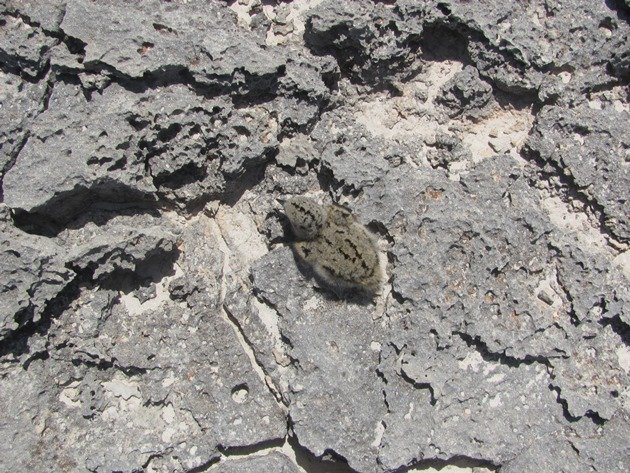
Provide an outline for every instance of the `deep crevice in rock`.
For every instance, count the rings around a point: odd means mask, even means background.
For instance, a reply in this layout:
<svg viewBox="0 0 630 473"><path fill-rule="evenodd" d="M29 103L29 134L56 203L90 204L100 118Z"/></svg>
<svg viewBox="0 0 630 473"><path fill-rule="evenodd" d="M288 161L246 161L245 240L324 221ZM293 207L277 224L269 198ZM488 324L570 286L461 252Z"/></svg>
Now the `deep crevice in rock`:
<svg viewBox="0 0 630 473"><path fill-rule="evenodd" d="M149 213L155 215L156 209L155 196L117 182L101 182L95 184L91 187L79 186L71 190L58 193L43 204L28 211L13 208L13 219L16 227L28 233L51 237L55 236L65 229L69 223L76 221L79 217L90 214L90 209L97 209L101 207L107 207L123 209L134 207L141 210L137 213Z"/></svg>
<svg viewBox="0 0 630 473"><path fill-rule="evenodd" d="M608 326L620 337L622 341L626 346L630 346L630 326L625 323L621 318L619 314L618 314L611 318L606 318L599 321L600 324L605 327Z"/></svg>
<svg viewBox="0 0 630 473"><path fill-rule="evenodd" d="M308 473L320 473L324 471L338 473L360 473L349 466L347 461L343 457L332 450L328 449L320 456L316 456L306 447L301 444L296 435L290 435L288 441L295 453L297 464Z"/></svg>
<svg viewBox="0 0 630 473"><path fill-rule="evenodd" d="M401 369L400 374L401 378L411 385L416 389L424 389L428 390L430 397L430 405L434 407L437 403L437 400L433 386L428 382L423 383L419 382L414 379L410 377Z"/></svg>
<svg viewBox="0 0 630 473"><path fill-rule="evenodd" d="M5 338L0 341L0 359L10 354L17 358L30 352L29 339L36 334L45 335L51 327L53 319L58 318L63 312L69 308L73 301L79 297L82 283L89 278L88 272L83 272L78 274L70 281L66 285L55 297L47 302L45 307L39 320L33 322L32 315L27 316L27 321ZM48 355L36 353L35 357L48 357ZM25 369L33 360L27 359L25 365Z"/></svg>
<svg viewBox="0 0 630 473"><path fill-rule="evenodd" d="M500 471L501 465L490 460L473 458L465 455L456 455L446 459L425 459L416 461L411 464L393 471L392 473L405 473L412 470L433 468L431 469L441 470L450 466L454 466L460 469L483 468L493 471Z"/></svg>
<svg viewBox="0 0 630 473"><path fill-rule="evenodd" d="M226 458L235 457L242 457L254 454L260 451L275 448L281 448L285 441L285 437L272 439L249 445L235 446L219 446L219 450Z"/></svg>
<svg viewBox="0 0 630 473"><path fill-rule="evenodd" d="M48 214L41 212L28 212L15 208L12 213L13 222L15 226L26 233L53 238L57 236L66 229L75 230L80 228L89 223L105 224L111 219L122 216L132 216L149 215L156 218L160 216L158 207L150 202L146 202L144 205L138 202L127 202L120 203L95 200L90 203L79 213L63 221L51 218Z"/></svg>
<svg viewBox="0 0 630 473"><path fill-rule="evenodd" d="M576 417L571 414L568 406L568 402L561 396L561 388L552 384L554 383L550 383L548 387L552 391L556 393L557 398L557 402L561 405L563 414L566 420L571 423L578 422L581 418L581 416Z"/></svg>
<svg viewBox="0 0 630 473"><path fill-rule="evenodd" d="M518 358L506 355L505 353L498 353L490 351L485 343L477 336L472 336L463 332L456 331L452 334L459 336L466 344L468 346L475 349L482 357L485 361L502 364L513 368L522 365L530 365L536 363L549 367L550 363L548 357L537 355L527 355L523 358Z"/></svg>
<svg viewBox="0 0 630 473"><path fill-rule="evenodd" d="M211 467L216 464L220 462L221 457L217 454L216 456L212 457L206 461L202 462L201 464L196 467L190 469L184 470L188 473L201 473L206 471Z"/></svg>

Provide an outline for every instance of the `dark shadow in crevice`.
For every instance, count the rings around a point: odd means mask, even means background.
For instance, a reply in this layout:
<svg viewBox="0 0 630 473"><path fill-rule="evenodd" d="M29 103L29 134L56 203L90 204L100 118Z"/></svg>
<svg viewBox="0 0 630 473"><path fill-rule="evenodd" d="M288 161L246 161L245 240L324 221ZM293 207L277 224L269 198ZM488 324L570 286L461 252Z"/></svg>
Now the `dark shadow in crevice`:
<svg viewBox="0 0 630 473"><path fill-rule="evenodd" d="M489 460L472 458L464 455L455 455L448 459L425 459L416 461L409 465L395 470L393 473L405 473L414 470L430 469L441 470L447 467L456 467L460 469L484 468L493 471L499 471L501 465Z"/></svg>
<svg viewBox="0 0 630 473"><path fill-rule="evenodd" d="M565 399L561 397L561 389L553 384L548 385L549 390L555 392L557 397L557 402L561 405L564 418L570 423L574 423L580 421L581 416L576 416L578 417L572 415L569 410L568 403Z"/></svg>
<svg viewBox="0 0 630 473"><path fill-rule="evenodd" d="M435 406L437 403L437 399L435 395L435 392L432 385L428 382L423 383L419 382L414 379L410 377L401 369L400 374L401 378L414 387L414 389L419 389L428 390L430 397L430 402L429 400L431 406Z"/></svg>
<svg viewBox="0 0 630 473"><path fill-rule="evenodd" d="M193 162L190 162L183 165L183 166L171 173L160 173L153 178L153 182L156 187L161 188L161 187L174 190L179 189L187 185L203 181L208 177L208 172L207 167Z"/></svg>
<svg viewBox="0 0 630 473"><path fill-rule="evenodd" d="M630 4L629 4L623 0L605 0L604 2L607 7L612 11L616 13L617 19L621 21L625 21L626 23L630 23Z"/></svg>
<svg viewBox="0 0 630 473"><path fill-rule="evenodd" d="M28 341L34 334L46 335L51 327L54 320L60 317L80 296L83 291L97 288L107 290L114 290L128 293L139 289L149 281L155 283L167 276L173 275L175 271L174 265L179 256L179 250L175 248L171 252L158 251L148 255L144 261L139 262L134 270L117 270L95 282L93 277L95 266L80 270L67 264L76 274L73 280L68 283L54 298L47 302L39 320L33 322L31 314L22 314L26 318L20 327L0 342L0 358L10 354L17 358L30 352ZM33 360L49 358L47 353L34 353L24 364L25 370Z"/></svg>
<svg viewBox="0 0 630 473"><path fill-rule="evenodd" d="M27 317L23 324L0 342L0 359L10 354L16 359L25 354L29 353L30 349L28 342L31 337L37 334L41 335L45 335L51 327L53 320L57 318L66 310L71 306L72 302L80 296L82 285L91 278L87 271L78 274L53 298L47 302L39 320L35 321L32 320L32 313L28 315L23 314L23 317ZM24 367L27 368L29 363L37 359L44 359L48 358L48 353L37 353L26 362Z"/></svg>
<svg viewBox="0 0 630 473"><path fill-rule="evenodd" d="M395 78L404 81L409 79L418 73L414 68L413 55L407 53L418 49L419 36L412 33L402 38L396 22L392 17L379 17L377 12L372 18L373 28L363 28L355 27L351 21L339 22L328 29L321 31L314 30L311 18L307 20L303 37L306 46L313 55L334 57L341 72L341 76L346 77L352 84L365 86L374 92L390 89ZM392 49L391 57L376 57L367 45L378 45L389 41L392 36L400 43L399 49ZM331 89L336 88L337 79L330 77L324 77L325 84Z"/></svg>
<svg viewBox="0 0 630 473"><path fill-rule="evenodd" d="M625 323L621 318L619 314L618 314L613 317L600 320L600 324L605 327L610 326L613 331L620 337L622 341L626 346L630 346L630 326Z"/></svg>
<svg viewBox="0 0 630 473"><path fill-rule="evenodd" d="M540 356L527 355L523 358L518 358L509 356L504 353L499 353L491 352L483 341L477 336L472 336L462 332L456 331L452 334L458 336L465 342L468 347L472 348L480 354L484 361L502 364L513 368L518 367L521 365L529 365L537 363L550 367L550 363L548 357Z"/></svg>
<svg viewBox="0 0 630 473"><path fill-rule="evenodd" d="M336 196L342 195L355 199L359 197L363 191L362 189L357 189L350 185L345 184L344 181L338 180L331 169L320 163L316 171L317 173L317 177L320 188L328 194L334 202L336 200Z"/></svg>
<svg viewBox="0 0 630 473"><path fill-rule="evenodd" d="M236 176L226 177L226 189L220 197L221 202L231 207L237 204L244 193L260 184L264 179L268 164L275 158L278 150L272 150L264 157L264 161L252 166L248 166L242 174Z"/></svg>
<svg viewBox="0 0 630 473"><path fill-rule="evenodd" d="M106 290L110 290L119 291L126 294L145 288L148 284L157 283L164 278L175 274L175 264L180 256L180 250L176 247L169 251L158 250L148 254L146 258L142 261L138 262L134 270L116 270L99 281L99 287Z"/></svg>
<svg viewBox="0 0 630 473"><path fill-rule="evenodd" d="M504 110L528 111L535 116L543 106L548 105L548 103L542 103L537 99L536 94L515 94L493 87L493 96L500 108Z"/></svg>
<svg viewBox="0 0 630 473"><path fill-rule="evenodd" d="M323 455L319 457L315 455L305 447L301 445L295 435L290 435L288 441L294 451L296 458L296 462L305 472L310 473L359 473L349 466L347 460L337 453L330 449L326 450Z"/></svg>
<svg viewBox="0 0 630 473"><path fill-rule="evenodd" d="M86 190L84 201L79 199L72 217L61 219L56 219L50 216L50 212L45 209L50 209L52 204L47 204L41 211L29 212L18 209L12 211L13 224L19 229L27 233L51 238L58 236L63 230L77 230L91 223L101 226L106 224L110 220L116 217L146 215L157 218L161 215L155 202L147 201L114 202L100 199Z"/></svg>
<svg viewBox="0 0 630 473"><path fill-rule="evenodd" d="M443 23L433 23L425 26L423 30L419 45L421 49L421 59L432 62L437 61L441 62L448 60L460 62L466 65L472 64L468 50L468 41L465 36L458 32L455 28Z"/></svg>
<svg viewBox="0 0 630 473"><path fill-rule="evenodd" d="M255 454L261 451L276 448L281 448L285 442L285 438L276 438L274 439L266 440L261 442L249 445L225 447L220 445L218 448L221 453L227 458L235 458L244 457Z"/></svg>

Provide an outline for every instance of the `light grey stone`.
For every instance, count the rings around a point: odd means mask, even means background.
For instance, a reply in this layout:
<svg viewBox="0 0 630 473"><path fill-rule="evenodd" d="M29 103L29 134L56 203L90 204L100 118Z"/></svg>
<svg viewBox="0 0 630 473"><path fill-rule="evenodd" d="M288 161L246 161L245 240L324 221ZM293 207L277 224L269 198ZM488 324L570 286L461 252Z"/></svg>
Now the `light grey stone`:
<svg viewBox="0 0 630 473"><path fill-rule="evenodd" d="M607 423L598 429L597 434L589 438L578 438L572 441L573 445L577 448L581 458L585 459L590 464L598 471L608 471L617 473L621 473L628 470L630 466L630 454L627 439L630 432L630 420L627 410L617 414Z"/></svg>
<svg viewBox="0 0 630 473"><path fill-rule="evenodd" d="M0 178L4 176L5 172L10 168L28 136L31 121L39 112L46 93L46 87L45 83L32 84L14 75L0 72L0 80L2 85L0 91L0 101L2 105L0 109Z"/></svg>
<svg viewBox="0 0 630 473"><path fill-rule="evenodd" d="M623 409L624 398L628 393L628 388L630 380L620 361L617 349L623 345L623 339L615 333L611 327L607 326L594 336L588 336L576 340L567 358L557 359L552 360L554 379L551 384L559 389L559 397L567 401L567 409L573 417L580 417L589 414L595 414L604 419L610 419L618 410Z"/></svg>
<svg viewBox="0 0 630 473"><path fill-rule="evenodd" d="M286 419L283 410L255 371L232 326L221 314L220 289L216 280L222 269L222 259L212 240L207 239L207 229L202 222L187 229L179 265L183 273L195 286L195 291L187 295L183 304L166 298L144 304L129 302L129 295L91 285L82 286L78 297L64 310L46 336L49 359L30 362L28 371L11 371L11 381L20 376L25 382L35 376L37 390L6 402L4 414L22 410L50 425L44 430L31 426L24 433L24 442L40 442L39 450L27 456L11 455L15 466L39 465L54 454L45 445L57 446L55 438L65 438L73 432L84 432L64 447L61 456L77 468L95 471L136 470L148 465L157 469L180 470L200 467L218 457L220 450L249 446L281 439L286 435ZM169 278L168 268L161 268L161 274ZM38 404L47 398L49 407Z"/></svg>
<svg viewBox="0 0 630 473"><path fill-rule="evenodd" d="M41 26L44 31L55 32L59 32L59 25L65 13L66 0L48 0L44 1L32 0L7 0L0 8L9 13L15 15L19 15L28 19L29 24Z"/></svg>
<svg viewBox="0 0 630 473"><path fill-rule="evenodd" d="M546 472L556 471L567 473L578 471L587 471L588 466L580 461L579 453L568 440L548 437L533 442L527 450L513 460L504 465L501 470L508 473L524 473L545 471Z"/></svg>
<svg viewBox="0 0 630 473"><path fill-rule="evenodd" d="M319 458L329 452L334 458L344 458L357 471L380 471L376 464L377 446L375 442L379 423L386 410L381 391L381 382L375 370L378 362L378 354L370 348L377 329L372 322L369 307L326 298L324 294L314 290L312 281L308 280L298 271L291 250L282 248L265 255L252 269L253 284L262 299L279 313L279 330L289 348L287 355L296 362L289 371L280 375L277 384L288 386L289 414L292 427L300 443Z"/></svg>
<svg viewBox="0 0 630 473"><path fill-rule="evenodd" d="M603 214L604 225L619 239L627 241L630 235L627 217L630 211L630 175L626 164L627 138L630 132L630 113L610 107L600 111L585 105L572 108L544 107L538 115L535 129L528 140L527 145L532 152L554 168L561 171L585 200L594 203Z"/></svg>
<svg viewBox="0 0 630 473"><path fill-rule="evenodd" d="M198 81L215 86L224 86L229 84L237 69L242 69L243 90L247 90L250 85L270 85L282 64L282 58L262 49L249 35L243 34L236 28L234 14L217 3L196 1L180 5L176 8L158 1L132 5L122 1L107 5L96 5L83 0L76 0L67 5L61 28L68 35L81 41L85 46L84 65L97 67L103 65L129 77L141 77L146 73L160 73L172 70L188 69ZM111 48L108 40L114 34L118 39L116 48ZM102 17L108 17L109 21L103 22Z"/></svg>
<svg viewBox="0 0 630 473"><path fill-rule="evenodd" d="M447 347L440 349L434 335L413 314L405 316L403 312L389 335L392 341L383 344L382 360L379 369L385 381L384 394L389 410L383 420L385 428L379 453L379 461L385 471L392 471L421 459L446 459L460 457L476 459L491 459L494 464L501 464L519 454L525 446L524 439L537 438L560 430L564 419L562 411L548 385L550 378L544 365L537 364L514 366L484 358L474 346L467 346L462 339L456 339Z"/></svg>
<svg viewBox="0 0 630 473"><path fill-rule="evenodd" d="M273 452L266 455L238 459L228 460L213 467L207 471L219 473L253 473L266 472L289 473L299 473L301 470L286 456L278 452Z"/></svg>
<svg viewBox="0 0 630 473"><path fill-rule="evenodd" d="M0 452L2 468L12 471L298 471L356 471L377 473L458 466L489 471L628 471L629 323L627 156L628 2L578 0L506 2L427 1L363 2L158 1L0 1L0 172L0 267L3 285L0 321ZM297 194L346 206L377 237L387 270L381 295L370 300L351 292L340 297L325 289L289 249L290 231L282 204ZM486 143L498 156L478 151Z"/></svg>
<svg viewBox="0 0 630 473"><path fill-rule="evenodd" d="M141 218L114 217L104 222L87 222L78 229L64 231L59 237L70 249L66 256L69 263L76 271L89 271L95 280L103 279L117 271L122 273L126 272L138 274L141 265L151 258L165 258L175 251L177 237L176 233L164 227L164 223L150 218L145 218L140 227Z"/></svg>

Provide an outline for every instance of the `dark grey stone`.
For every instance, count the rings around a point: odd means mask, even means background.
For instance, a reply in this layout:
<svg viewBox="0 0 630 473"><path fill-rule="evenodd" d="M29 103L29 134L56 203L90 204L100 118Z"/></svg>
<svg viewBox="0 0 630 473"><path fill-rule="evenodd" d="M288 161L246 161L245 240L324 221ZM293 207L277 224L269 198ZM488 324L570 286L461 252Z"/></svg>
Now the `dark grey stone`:
<svg viewBox="0 0 630 473"><path fill-rule="evenodd" d="M520 359L535 356L559 356L568 349L566 338L571 329L570 309L565 306L559 315L556 307L551 308L537 297L539 284L554 275L546 263L551 256L544 236L552 229L543 213L535 196L528 192L526 178L510 158L503 156L484 161L457 184L446 179L442 173L434 171L415 172L408 166L400 166L364 193L358 201L358 213L364 213L364 218L382 223L395 242L390 251L396 262L391 271L393 288L402 300L409 300L419 311L431 310L431 324L446 344L454 330L464 333L472 339L481 341L492 352L505 353ZM411 208L407 203L410 197L415 204Z"/></svg>
<svg viewBox="0 0 630 473"><path fill-rule="evenodd" d="M117 85L113 85L88 101L79 86L59 81L55 85L46 111L42 112L32 126L30 134L15 163L5 175L3 184L5 203L11 208L39 214L60 221L66 221L87 207L96 196L101 199L120 202L127 201L150 200L154 187L145 175L144 163L137 158L136 148L130 144L137 132L132 125L120 111L133 109L138 98Z"/></svg>
<svg viewBox="0 0 630 473"><path fill-rule="evenodd" d="M9 335L15 330L31 322L38 322L44 314L48 303L56 297L65 288L75 275L73 271L67 268L64 263L64 248L46 237L30 235L13 227L7 206L0 204L0 275L1 283L0 341Z"/></svg>
<svg viewBox="0 0 630 473"><path fill-rule="evenodd" d="M467 66L460 72L454 75L444 86L438 97L438 103L442 104L446 109L451 118L455 117L459 115L477 117L483 114L483 110L489 103L492 98L492 89L491 85L480 79L477 69L471 66Z"/></svg>
<svg viewBox="0 0 630 473"><path fill-rule="evenodd" d="M629 471L628 430L630 291L628 260L628 2L577 0L519 2L412 1L362 2L159 1L7 0L0 4L0 278L0 456L3 469L14 471L354 471L380 473L455 466L481 472ZM372 299L353 292L335 295L295 258L283 203L298 195L345 206L376 236L386 272L381 293Z"/></svg>

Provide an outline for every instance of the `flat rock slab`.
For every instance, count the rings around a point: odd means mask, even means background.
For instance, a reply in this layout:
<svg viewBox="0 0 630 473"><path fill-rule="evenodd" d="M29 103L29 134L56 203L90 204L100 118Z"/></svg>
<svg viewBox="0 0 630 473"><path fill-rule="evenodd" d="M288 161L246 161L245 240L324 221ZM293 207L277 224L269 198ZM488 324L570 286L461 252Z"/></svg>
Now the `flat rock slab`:
<svg viewBox="0 0 630 473"><path fill-rule="evenodd" d="M483 472L630 471L630 272L628 174L630 9L627 1L506 2L310 0L283 2L160 1L6 0L0 8L0 457L9 471L395 472L436 469ZM379 294L333 293L297 256L283 203L298 195L344 207L375 236L385 274Z"/></svg>

